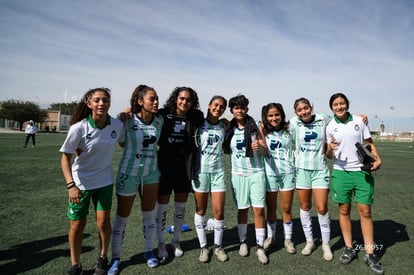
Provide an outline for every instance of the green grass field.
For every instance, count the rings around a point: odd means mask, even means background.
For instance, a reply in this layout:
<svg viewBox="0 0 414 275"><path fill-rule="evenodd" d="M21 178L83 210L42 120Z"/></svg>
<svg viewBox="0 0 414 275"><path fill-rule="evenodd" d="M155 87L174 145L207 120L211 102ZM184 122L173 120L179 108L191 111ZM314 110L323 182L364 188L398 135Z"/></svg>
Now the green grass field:
<svg viewBox="0 0 414 275"><path fill-rule="evenodd" d="M66 215L67 205L67 191L60 168L60 157L59 148L65 138L64 134L38 134L36 148L23 148L24 133L0 133L0 267L0 274L65 274L70 264L67 236L69 221ZM330 201L329 205L332 221L332 242L334 259L331 263L323 260L319 241L318 247L311 256L306 257L299 254L288 255L282 246L282 229L278 210L278 237L276 247L268 252L270 263L264 266L259 263L255 255L254 243L255 243L251 211L249 231L250 256L243 258L238 255L238 242L236 212L230 192L227 192L225 213L227 228L224 235L224 247L229 256L229 261L222 263L213 258L209 263L203 264L198 262L199 248L193 223L194 207L193 195L190 195L186 211L185 222L189 224L191 230L182 234L182 246L185 252L183 258L172 258L169 262L154 269L148 268L143 258L143 243L139 199L136 202L127 227L127 231L122 253L122 274L247 274L371 274L370 269L362 262L363 252L359 253L359 259L346 266L341 265L338 260L343 244L341 239L336 205ZM372 211L374 220L376 242L379 246L377 253L382 256L382 260L386 274L413 274L414 242L410 239L414 234L412 193L414 195L414 152L413 143L400 143L378 142L377 145L383 160L383 168L375 173L376 185L376 196ZM98 255L98 237L94 222L94 212L88 215L88 222L85 232L81 260L86 274L92 274L94 263ZM300 225L298 203L295 196L293 209L294 221L294 240L298 252L304 247L305 241ZM355 207L353 207L353 224L355 244L363 244ZM314 218L314 235L319 238L319 226ZM114 162L115 170L121 153L118 149ZM170 210L168 223L173 223ZM166 241L170 241L172 236L167 234ZM114 203L112 213L114 217L116 203ZM211 245L212 239L212 232L208 236ZM211 218L211 210L206 216Z"/></svg>

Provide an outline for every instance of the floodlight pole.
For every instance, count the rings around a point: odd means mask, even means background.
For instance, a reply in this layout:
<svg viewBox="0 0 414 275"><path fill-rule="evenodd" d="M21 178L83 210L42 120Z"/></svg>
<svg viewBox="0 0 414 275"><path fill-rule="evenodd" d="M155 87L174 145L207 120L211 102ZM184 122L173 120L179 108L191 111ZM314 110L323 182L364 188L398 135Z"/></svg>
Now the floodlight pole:
<svg viewBox="0 0 414 275"><path fill-rule="evenodd" d="M392 136L394 136L394 111L396 107L392 105L391 104L390 108L392 112Z"/></svg>

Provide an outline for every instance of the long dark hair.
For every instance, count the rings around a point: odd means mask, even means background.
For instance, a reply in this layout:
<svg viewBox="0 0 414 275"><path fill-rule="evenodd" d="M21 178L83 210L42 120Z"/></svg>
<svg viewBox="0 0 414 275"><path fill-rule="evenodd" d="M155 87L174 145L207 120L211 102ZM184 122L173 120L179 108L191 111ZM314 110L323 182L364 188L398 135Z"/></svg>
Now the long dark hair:
<svg viewBox="0 0 414 275"><path fill-rule="evenodd" d="M209 103L209 105L212 104L213 101L217 99L219 99L223 100L225 107L224 105L224 110L227 106L227 101L224 97L219 95L216 95L212 97ZM207 121L210 116L210 110L208 108L207 112L206 119Z"/></svg>
<svg viewBox="0 0 414 275"><path fill-rule="evenodd" d="M191 109L199 109L199 100L196 91L189 87L176 87L172 92L169 97L167 101L164 105L164 109L165 107L170 113L175 114L176 114L177 105L177 101L179 93L183 91L187 91L190 93L191 97Z"/></svg>
<svg viewBox="0 0 414 275"><path fill-rule="evenodd" d="M148 91L152 91L156 92L153 88L146 85L138 85L135 89L131 96L130 102L131 110L132 113L137 113L141 111L142 108L143 107L138 104L138 100L140 99L142 100L145 95Z"/></svg>
<svg viewBox="0 0 414 275"><path fill-rule="evenodd" d="M103 88L97 88L91 89L84 94L82 98L79 102L74 112L71 117L70 124L71 125L72 125L82 120L90 115L92 111L87 105L87 104L95 92L100 91L105 92L109 98L111 97L111 93L110 89L102 87Z"/></svg>
<svg viewBox="0 0 414 275"><path fill-rule="evenodd" d="M261 118L262 116L263 130L265 136L275 130L278 131L282 129L287 130L288 128L288 124L286 121L286 117L282 104L278 103L270 103L262 107L262 111ZM267 120L267 115L270 109L274 109L273 108L277 109L279 112L281 116L280 128L279 129L275 129Z"/></svg>

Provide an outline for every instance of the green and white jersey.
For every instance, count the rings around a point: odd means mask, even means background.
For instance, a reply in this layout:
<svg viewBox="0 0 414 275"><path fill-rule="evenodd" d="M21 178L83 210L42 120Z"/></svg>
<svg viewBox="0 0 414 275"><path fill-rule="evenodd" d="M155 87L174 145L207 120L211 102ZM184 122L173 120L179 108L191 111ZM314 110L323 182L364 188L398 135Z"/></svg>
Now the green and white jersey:
<svg viewBox="0 0 414 275"><path fill-rule="evenodd" d="M73 179L80 190L91 190L96 189L113 184L113 154L118 143L124 142L123 124L120 120L112 118L108 115L107 123L103 129L98 128L93 120L90 116L70 126L66 139L60 149L60 153L77 154L72 166L72 173Z"/></svg>
<svg viewBox="0 0 414 275"><path fill-rule="evenodd" d="M324 148L326 140L326 127L330 119L329 115L321 114L315 114L312 122L308 123L304 123L296 116L290 120L290 129L295 145L295 167L308 170L321 170L325 169L327 165L324 153Z"/></svg>
<svg viewBox="0 0 414 275"><path fill-rule="evenodd" d="M361 117L357 116L353 116L350 114L347 121L344 123L337 119L336 117L329 122L326 131L327 134L326 139L326 143L330 142L332 136L338 142L338 146L334 153L334 163L333 168L338 170L355 171L360 171L363 164L360 161L357 155L355 143L359 142L359 143L363 144L364 140L371 138L371 135L368 126L364 124Z"/></svg>
<svg viewBox="0 0 414 275"><path fill-rule="evenodd" d="M293 142L292 137L289 131L283 130L278 131L273 131L265 136L268 152L264 159L266 175L269 176L278 176L286 174L290 174L294 173L293 156L292 146Z"/></svg>
<svg viewBox="0 0 414 275"><path fill-rule="evenodd" d="M126 140L122 157L119 164L119 169L118 173L121 173L132 176L146 176L158 171L157 154L157 145L160 137L161 129L163 125L163 118L158 115L154 115L153 120L147 124L135 113L132 119L128 120L125 128Z"/></svg>
<svg viewBox="0 0 414 275"><path fill-rule="evenodd" d="M253 157L246 157L246 145L244 137L244 129L240 129L236 127L234 129L234 135L231 140L230 144L231 154L231 168L233 174L242 175L250 175L255 173L259 171L264 171L264 164L263 157L257 152L253 151Z"/></svg>
<svg viewBox="0 0 414 275"><path fill-rule="evenodd" d="M224 139L225 133L225 129L224 125L221 121L216 124L212 124L205 120L203 126L198 129L197 140L199 148L201 155L201 159L200 172L205 173L214 173L224 171L223 158L223 151L222 146Z"/></svg>

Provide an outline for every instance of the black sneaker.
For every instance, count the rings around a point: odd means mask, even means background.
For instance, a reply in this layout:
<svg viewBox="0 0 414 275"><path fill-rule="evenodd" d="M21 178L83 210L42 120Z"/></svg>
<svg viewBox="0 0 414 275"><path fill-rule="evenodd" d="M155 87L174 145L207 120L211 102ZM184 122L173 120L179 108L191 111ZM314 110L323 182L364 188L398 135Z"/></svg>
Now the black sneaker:
<svg viewBox="0 0 414 275"><path fill-rule="evenodd" d="M95 266L95 270L94 275L103 275L107 274L108 266L108 258L106 257L99 257Z"/></svg>
<svg viewBox="0 0 414 275"><path fill-rule="evenodd" d="M375 274L384 274L384 272L382 264L380 261L380 259L374 254L366 254L364 257L364 261L370 268Z"/></svg>
<svg viewBox="0 0 414 275"><path fill-rule="evenodd" d="M71 266L69 270L68 271L68 275L82 275L83 273L82 265L80 264L75 265Z"/></svg>
<svg viewBox="0 0 414 275"><path fill-rule="evenodd" d="M343 253L342 254L339 259L339 262L346 265L353 261L353 260L357 258L357 255L355 249L348 247L344 247Z"/></svg>

